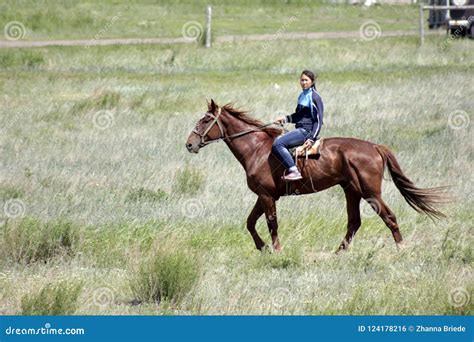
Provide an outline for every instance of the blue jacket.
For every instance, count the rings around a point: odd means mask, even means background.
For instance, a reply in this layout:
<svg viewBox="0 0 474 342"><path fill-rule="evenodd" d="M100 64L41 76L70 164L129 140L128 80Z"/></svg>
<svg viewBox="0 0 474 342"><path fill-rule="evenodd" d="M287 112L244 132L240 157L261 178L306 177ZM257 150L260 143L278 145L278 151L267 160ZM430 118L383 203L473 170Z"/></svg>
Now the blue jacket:
<svg viewBox="0 0 474 342"><path fill-rule="evenodd" d="M296 128L303 128L309 132L311 132L309 139L313 140L313 141L317 140L319 134L323 123L323 118L324 108L322 99L320 95L316 90L312 89L312 102L310 107L305 106L299 103L294 113L286 116L287 122L294 123Z"/></svg>

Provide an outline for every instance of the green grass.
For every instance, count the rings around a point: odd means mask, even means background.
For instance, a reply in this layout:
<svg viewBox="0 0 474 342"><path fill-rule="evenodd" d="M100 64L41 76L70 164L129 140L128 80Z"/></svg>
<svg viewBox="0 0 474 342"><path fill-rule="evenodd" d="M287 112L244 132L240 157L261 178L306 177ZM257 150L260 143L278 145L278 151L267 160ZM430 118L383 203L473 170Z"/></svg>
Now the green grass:
<svg viewBox="0 0 474 342"><path fill-rule="evenodd" d="M203 173L187 164L181 169L177 170L174 181L173 191L179 194L190 194L192 195L198 193L199 190L203 188L205 179L205 177Z"/></svg>
<svg viewBox="0 0 474 342"><path fill-rule="evenodd" d="M137 300L145 302L160 303L163 301L175 305L180 303L188 293L195 285L198 280L199 272L199 265L196 261L195 257L186 254L180 251L157 250L150 257L143 260L130 284L132 292Z"/></svg>
<svg viewBox="0 0 474 342"><path fill-rule="evenodd" d="M9 221L4 227L3 233L1 237L2 241L2 254L11 261L22 264L27 264L41 261L46 262L55 257L64 257L72 255L74 247L78 239L78 233L74 224L63 220L45 223L41 222L37 219L29 218L19 220Z"/></svg>
<svg viewBox="0 0 474 342"><path fill-rule="evenodd" d="M474 96L470 74L474 64L470 40L457 40L441 51L442 37L429 36L421 49L415 37L385 38L367 42L356 39L215 44L211 50L192 45L79 47L59 47L24 49L0 49L0 105L2 162L0 166L0 314L18 314L24 305L56 296L38 294L68 278L84 285L76 301L74 314L445 314L464 315L473 314L472 195L472 112ZM344 194L337 187L311 196L282 198L278 203L279 232L283 247L281 255L258 253L244 224L256 197L248 190L244 170L224 144L212 144L193 156L183 146L195 123L207 109L206 100L212 98L220 104L234 102L265 122L294 109L298 92L298 75L306 67L319 73L318 85L326 107L323 136L352 136L388 145L395 153L404 172L420 187L451 185L455 201L442 208L448 219L433 222L409 208L391 181L383 181L383 197L396 215L407 246L398 252L387 227L363 205L362 226L348 252L338 256L333 253L345 234L346 219ZM24 203L24 218L9 218L3 207L13 199ZM450 116L458 109L470 123L453 129ZM61 26L52 15L52 28L63 29L54 34L68 35L69 19ZM97 127L96 113L109 113L110 125ZM263 219L256 224L260 235L269 243L268 227ZM47 23L37 17L39 38ZM93 30L82 26L78 24L77 37ZM49 4L42 11L64 11ZM108 300L95 299L105 288ZM79 5L69 2L72 16ZM33 16L33 8L17 12ZM327 6L329 12L344 6ZM302 43L311 53L301 52ZM109 9L111 2L97 7Z"/></svg>
<svg viewBox="0 0 474 342"><path fill-rule="evenodd" d="M183 26L190 21L197 21L204 28L207 1L160 1L156 2L147 0L135 1L133 5L125 1L83 1L79 3L71 0L58 2L51 0L39 3L31 0L18 1L6 0L0 6L0 24L3 28L10 21L19 21L25 26L26 32L24 39L30 40L41 39L83 39L165 37L181 37ZM249 34L274 34L281 32L354 31L358 31L361 25L369 20L376 19L382 30L413 30L417 28L418 8L414 6L400 6L386 5L367 8L362 6L328 5L321 1L249 1L245 0L233 1L226 0L213 2L213 32L214 36Z"/></svg>
<svg viewBox="0 0 474 342"><path fill-rule="evenodd" d="M12 199L20 198L24 195L24 191L21 189L11 185L5 184L0 186L0 198L4 201Z"/></svg>
<svg viewBox="0 0 474 342"><path fill-rule="evenodd" d="M46 285L38 292L25 295L21 298L21 315L69 315L74 314L78 306L78 299L82 289L82 284L65 281L61 281L56 284L50 283Z"/></svg>
<svg viewBox="0 0 474 342"><path fill-rule="evenodd" d="M157 191L146 189L145 189L141 187L137 189L132 189L128 194L126 200L132 202L137 202L144 201L142 202L151 201L159 201L167 198L167 193L159 189Z"/></svg>

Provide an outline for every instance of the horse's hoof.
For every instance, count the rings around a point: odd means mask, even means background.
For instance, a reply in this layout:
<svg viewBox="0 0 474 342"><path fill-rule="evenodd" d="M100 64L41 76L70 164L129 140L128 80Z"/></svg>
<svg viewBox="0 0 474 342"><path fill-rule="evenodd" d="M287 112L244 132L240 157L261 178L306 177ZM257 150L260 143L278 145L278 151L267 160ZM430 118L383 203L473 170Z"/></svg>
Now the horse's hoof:
<svg viewBox="0 0 474 342"><path fill-rule="evenodd" d="M275 246L273 246L273 251L276 253L280 253L282 251L283 247L279 244Z"/></svg>
<svg viewBox="0 0 474 342"><path fill-rule="evenodd" d="M407 247L406 243L403 241L396 243L397 249L398 251L402 251L406 249Z"/></svg>

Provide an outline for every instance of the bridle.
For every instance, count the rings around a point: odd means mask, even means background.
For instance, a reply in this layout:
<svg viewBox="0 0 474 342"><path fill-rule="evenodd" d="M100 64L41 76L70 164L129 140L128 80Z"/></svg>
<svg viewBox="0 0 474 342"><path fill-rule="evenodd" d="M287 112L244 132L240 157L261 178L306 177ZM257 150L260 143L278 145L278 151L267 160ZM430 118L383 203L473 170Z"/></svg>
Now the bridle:
<svg viewBox="0 0 474 342"><path fill-rule="evenodd" d="M216 116L212 113L207 112L204 116L210 116L214 120L206 129L202 134L197 131L197 126L192 132L199 136L200 140L198 145L200 148L214 142L218 142L222 140L231 139L239 137L247 134L253 132L260 130L265 127L272 125L277 123L273 122L259 126L253 129L248 130L231 135L230 136L226 135L219 118L221 114L221 108L219 107ZM208 133L217 122L220 132L220 137L212 140L204 140Z"/></svg>
<svg viewBox="0 0 474 342"><path fill-rule="evenodd" d="M203 116L209 116L214 119L213 120L213 121L206 129L202 134L199 133L197 127L192 131L194 133L199 136L200 140L200 141L198 145L200 148L214 142L217 142L221 140L226 138L225 135L223 127L221 125L220 121L218 120L221 113L221 109L219 106L218 110L217 115L213 115L215 114L208 112ZM208 133L217 122L220 132L221 136L218 139L208 140L206 142L205 137L206 137Z"/></svg>

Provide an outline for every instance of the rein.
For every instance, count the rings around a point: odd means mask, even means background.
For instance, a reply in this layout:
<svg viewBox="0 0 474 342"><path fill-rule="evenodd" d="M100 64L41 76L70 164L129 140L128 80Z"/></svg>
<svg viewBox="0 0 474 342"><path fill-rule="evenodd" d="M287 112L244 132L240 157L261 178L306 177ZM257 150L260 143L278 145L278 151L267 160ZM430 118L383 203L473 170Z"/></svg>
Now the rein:
<svg viewBox="0 0 474 342"><path fill-rule="evenodd" d="M199 133L196 127L192 132L198 135L200 139L199 147L202 147L214 142L218 142L222 140L231 139L239 137L247 134L253 132L261 130L261 129L275 124L277 124L273 122L258 126L258 127L241 132L228 136L226 136L219 120L219 116L221 115L221 109L219 106L218 110L217 115L210 113L206 113L205 116L211 116L214 120L206 129L202 134ZM205 140L206 135L212 128L217 122L221 135L219 138L211 140Z"/></svg>

